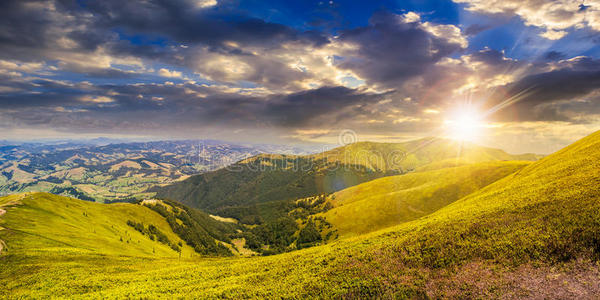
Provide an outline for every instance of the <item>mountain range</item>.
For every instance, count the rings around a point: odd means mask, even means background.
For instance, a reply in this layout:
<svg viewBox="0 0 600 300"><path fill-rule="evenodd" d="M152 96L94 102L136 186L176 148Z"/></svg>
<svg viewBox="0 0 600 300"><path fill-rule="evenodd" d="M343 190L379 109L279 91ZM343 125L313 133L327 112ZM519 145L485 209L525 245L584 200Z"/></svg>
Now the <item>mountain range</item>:
<svg viewBox="0 0 600 300"><path fill-rule="evenodd" d="M221 141L207 140L189 140L185 141L166 141L127 143L100 145L75 141L48 143L26 143L0 146L0 194L35 191L44 191L99 202L132 201L154 195L146 190L155 185L162 185L181 180L198 173L214 170L259 153L270 152L299 154L309 152L303 148L273 145L249 145L243 146ZM95 142L110 142L111 140L102 139Z"/></svg>

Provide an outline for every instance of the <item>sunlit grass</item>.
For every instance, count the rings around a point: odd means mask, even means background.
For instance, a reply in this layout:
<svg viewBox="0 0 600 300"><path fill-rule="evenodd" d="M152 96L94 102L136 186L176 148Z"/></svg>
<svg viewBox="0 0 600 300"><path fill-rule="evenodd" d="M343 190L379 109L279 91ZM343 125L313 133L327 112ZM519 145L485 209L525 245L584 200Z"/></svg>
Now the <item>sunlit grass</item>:
<svg viewBox="0 0 600 300"><path fill-rule="evenodd" d="M340 191L328 197L329 201L334 204L334 208L322 214L334 227L341 236L356 234L362 234L417 219L433 212L477 190L530 164L530 162L492 162L468 165L459 167L442 169L381 178Z"/></svg>

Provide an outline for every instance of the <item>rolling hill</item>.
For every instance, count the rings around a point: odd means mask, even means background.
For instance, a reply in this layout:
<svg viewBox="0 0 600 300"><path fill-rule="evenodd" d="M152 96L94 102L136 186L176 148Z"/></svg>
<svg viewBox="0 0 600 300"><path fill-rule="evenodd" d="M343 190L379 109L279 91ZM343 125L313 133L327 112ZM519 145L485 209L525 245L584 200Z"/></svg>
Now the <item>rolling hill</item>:
<svg viewBox="0 0 600 300"><path fill-rule="evenodd" d="M508 175L513 173L530 164L530 162L489 162L442 169L381 178L339 191L327 197L326 201L330 203L333 208L316 215L323 217L334 226L340 236L355 235L366 233L417 219L435 211Z"/></svg>
<svg viewBox="0 0 600 300"><path fill-rule="evenodd" d="M227 239L227 234L235 232L235 228L229 224L219 222L200 212L188 210L185 215L188 219L188 223L181 222L183 212L173 214L171 221L154 208L159 204L170 212L175 212L180 206L154 202L138 205L125 203L101 204L45 193L27 193L0 198L0 208L7 212L0 220L0 226L4 228L0 233L1 239L16 240L5 248L5 252L42 249L60 252L69 251L98 253L108 255L163 257L178 257L180 252L184 255L200 254L207 255L225 255L229 253L226 248L217 246ZM172 222L180 223L185 227L189 222L194 228L193 233L196 235L193 240L173 229ZM18 214L11 213L16 210Z"/></svg>
<svg viewBox="0 0 600 300"><path fill-rule="evenodd" d="M148 225L152 224L176 244L181 241L170 229L168 224L161 216L142 206L128 204L102 205L49 194L28 193L0 198L0 206L7 212L0 222L2 239L10 241L3 252L10 252L25 249L29 252L38 249L45 249L58 252L66 251L75 252L96 252L108 255L162 256L167 257L177 257L179 254L167 245L154 241L126 224L128 220L134 220ZM18 210L19 214L13 214L13 210Z"/></svg>
<svg viewBox="0 0 600 300"><path fill-rule="evenodd" d="M242 219L245 213L260 211L264 207L263 203L278 201L288 201L323 194L328 194L342 189L385 176L403 174L436 162L454 165L490 161L517 160L534 160L538 157L532 154L512 155L500 150L438 138L428 138L404 143L384 143L360 142L317 154L304 156L282 155L258 155L222 169L194 176L172 185L156 189L159 198L176 200L190 206L207 210L224 216Z"/></svg>
<svg viewBox="0 0 600 300"><path fill-rule="evenodd" d="M165 297L232 298L453 298L596 298L600 293L600 188L600 131L552 155L519 170L424 217L377 231L298 251L266 257L209 259L199 258L190 259L134 257L100 255L90 252L59 252L50 247L29 246L18 241L24 236L0 231L0 236L9 246L0 259L0 283L9 297L84 297L91 298L114 297ZM26 214L28 210L14 206L2 217L4 226L20 222L20 214ZM24 246L10 248L15 242Z"/></svg>

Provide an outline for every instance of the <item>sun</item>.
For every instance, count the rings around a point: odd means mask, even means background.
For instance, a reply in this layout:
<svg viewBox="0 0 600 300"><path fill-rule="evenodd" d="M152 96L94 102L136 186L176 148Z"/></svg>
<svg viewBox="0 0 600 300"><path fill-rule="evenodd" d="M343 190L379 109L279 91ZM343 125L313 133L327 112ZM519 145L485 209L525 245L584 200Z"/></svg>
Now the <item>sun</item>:
<svg viewBox="0 0 600 300"><path fill-rule="evenodd" d="M471 108L463 108L452 113L444 123L445 125L448 137L456 140L465 141L475 141L481 137L486 124L483 119L482 114Z"/></svg>

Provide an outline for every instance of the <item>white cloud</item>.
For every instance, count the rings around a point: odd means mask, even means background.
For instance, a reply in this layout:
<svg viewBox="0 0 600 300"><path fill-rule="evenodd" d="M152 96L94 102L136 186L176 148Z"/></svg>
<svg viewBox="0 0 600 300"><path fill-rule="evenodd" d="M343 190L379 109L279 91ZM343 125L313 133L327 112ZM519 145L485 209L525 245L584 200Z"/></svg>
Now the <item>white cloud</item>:
<svg viewBox="0 0 600 300"><path fill-rule="evenodd" d="M183 78L182 73L182 72L177 71L173 71L163 68L161 68L158 72L159 75L163 77L174 78Z"/></svg>
<svg viewBox="0 0 600 300"><path fill-rule="evenodd" d="M0 60L0 69L11 70L16 71L27 72L29 73L41 70L41 69L45 67L43 63L28 63L18 62L14 61Z"/></svg>
<svg viewBox="0 0 600 300"><path fill-rule="evenodd" d="M217 5L219 3L215 0L193 0L193 3L196 8L202 9L212 7Z"/></svg>
<svg viewBox="0 0 600 300"><path fill-rule="evenodd" d="M402 14L403 21L409 23L416 22L420 22L421 19L419 15L413 12L409 12L403 15Z"/></svg>
<svg viewBox="0 0 600 300"><path fill-rule="evenodd" d="M577 1L575 0L453 0L458 3L466 3L468 10L485 13L497 14L518 15L523 19L526 25L539 27L546 30L539 35L548 39L555 40L562 38L568 33L565 30L573 28L578 29L586 26L596 31L600 31L600 0Z"/></svg>
<svg viewBox="0 0 600 300"><path fill-rule="evenodd" d="M567 35L567 33L566 31L556 30L547 30L547 31L539 35L547 39L552 40L558 40Z"/></svg>
<svg viewBox="0 0 600 300"><path fill-rule="evenodd" d="M436 114L434 115L440 114L440 111L435 109L425 109L423 112L423 113L428 114Z"/></svg>
<svg viewBox="0 0 600 300"><path fill-rule="evenodd" d="M453 25L439 25L428 22L423 22L422 26L426 31L439 38L443 38L447 40L451 43L458 44L463 48L468 47L468 42L465 36L464 36L459 28Z"/></svg>
<svg viewBox="0 0 600 300"><path fill-rule="evenodd" d="M84 102L101 103L111 103L116 101L113 98L105 96L91 96L87 95L85 96L79 97L79 100Z"/></svg>

